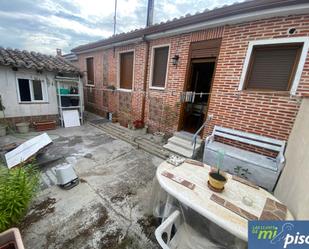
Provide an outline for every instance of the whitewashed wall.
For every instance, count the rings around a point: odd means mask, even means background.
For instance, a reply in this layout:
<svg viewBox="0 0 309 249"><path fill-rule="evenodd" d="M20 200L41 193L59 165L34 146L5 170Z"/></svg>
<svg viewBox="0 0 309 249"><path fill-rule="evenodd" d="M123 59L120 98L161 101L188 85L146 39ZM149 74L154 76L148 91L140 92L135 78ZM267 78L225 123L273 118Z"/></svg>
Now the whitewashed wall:
<svg viewBox="0 0 309 249"><path fill-rule="evenodd" d="M11 67L0 67L0 94L2 97L3 104L5 107L5 116L8 117L33 116L44 115L53 115L58 114L56 87L54 80L55 74L51 73L44 73L40 74L34 71L30 70L24 70L20 69L17 71L13 71ZM18 93L17 86L17 78L19 77L32 79L35 77L43 79L47 82L47 90L48 98L47 102L41 103L19 103ZM3 113L0 112L0 118Z"/></svg>
<svg viewBox="0 0 309 249"><path fill-rule="evenodd" d="M289 139L285 155L286 157L286 164L281 177L275 190L275 196L287 206L293 214L295 219L305 220L309 220L309 196L308 192L309 188L309 117L309 99L303 99L302 103Z"/></svg>

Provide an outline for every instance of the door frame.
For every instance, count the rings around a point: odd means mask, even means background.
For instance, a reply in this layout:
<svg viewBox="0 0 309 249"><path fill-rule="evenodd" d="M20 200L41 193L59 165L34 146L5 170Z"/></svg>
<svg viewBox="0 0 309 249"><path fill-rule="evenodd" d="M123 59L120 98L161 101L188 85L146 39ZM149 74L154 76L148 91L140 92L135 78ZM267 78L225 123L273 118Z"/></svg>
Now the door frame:
<svg viewBox="0 0 309 249"><path fill-rule="evenodd" d="M213 74L210 83L210 89L209 91L211 94L212 90L213 84L216 67L217 63L217 59L215 58L206 58L208 59L198 60L198 61L194 59L194 60L195 61L191 60L190 67L190 76L187 83L186 88L187 89L192 83L193 72L193 68L194 64L203 63L207 63L207 62L211 63L215 63L214 64ZM182 116L182 120L180 120L180 129L184 129L185 124L186 120L186 113L185 108L186 110L187 103L182 103L182 110L183 114ZM210 97L209 95L206 106L203 113L204 113L204 117L203 122L204 123L206 119L209 105L211 95Z"/></svg>
<svg viewBox="0 0 309 249"><path fill-rule="evenodd" d="M218 52L216 56L210 57L196 58L192 58L192 44L194 44L194 42L192 43L191 41L189 52L185 77L185 83L183 87L183 91L186 91L192 79L192 60L196 61L200 60L201 62L204 61L206 62L210 60L214 61L215 65L214 66L214 70L212 79L210 83L211 84L210 89L210 93L212 93L213 85L216 73L218 59L220 52L221 48L221 44L222 38L217 38L219 39L208 40L211 42L215 41L213 40L218 40L218 48L219 46ZM177 128L177 132L183 129L184 125L186 103L181 103L179 119ZM208 99L206 107L204 113L204 118L203 123L204 123L207 117L208 109L209 109L209 105L211 98L211 94ZM203 136L204 130L201 132L201 136Z"/></svg>

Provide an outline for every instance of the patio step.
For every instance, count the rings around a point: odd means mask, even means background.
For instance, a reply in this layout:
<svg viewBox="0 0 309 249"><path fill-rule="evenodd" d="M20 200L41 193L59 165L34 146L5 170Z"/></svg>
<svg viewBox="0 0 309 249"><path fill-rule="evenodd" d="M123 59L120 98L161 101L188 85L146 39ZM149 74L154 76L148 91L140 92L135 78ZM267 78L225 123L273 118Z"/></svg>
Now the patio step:
<svg viewBox="0 0 309 249"><path fill-rule="evenodd" d="M191 158L195 155L193 155L193 151L194 145L192 144L193 134L187 132L181 131L179 132L175 132L173 137L169 138L167 144L163 146L165 148L173 152L185 157ZM202 141L202 139L198 135L196 142L194 154L200 149Z"/></svg>
<svg viewBox="0 0 309 249"><path fill-rule="evenodd" d="M193 150L189 150L179 146L177 146L173 144L167 143L169 144L164 145L163 147L167 149L172 152L173 152L179 155L184 157L191 158L193 155Z"/></svg>
<svg viewBox="0 0 309 249"><path fill-rule="evenodd" d="M135 138L132 134L129 129L120 126L112 123L108 123L96 125L97 124L89 123L93 126L100 129L114 137L125 141L135 146L137 146L137 144L134 140Z"/></svg>
<svg viewBox="0 0 309 249"><path fill-rule="evenodd" d="M187 140L191 142L193 138L194 134L184 131L178 131L173 134L176 137L183 138L181 139ZM202 140L200 136L198 135L196 140L198 144L199 143L202 143Z"/></svg>
<svg viewBox="0 0 309 249"><path fill-rule="evenodd" d="M149 153L159 157L163 159L167 159L169 157L170 153L169 151L165 149L161 146L153 142L148 139L141 137L132 132L133 131L129 129L113 123L106 123L98 125L91 123L89 123L95 127L100 129L112 136L116 138L127 142L140 149L142 149L148 152Z"/></svg>
<svg viewBox="0 0 309 249"><path fill-rule="evenodd" d="M101 124L101 126L108 129L112 129L120 133L122 133L129 137L133 137L133 134L131 130L118 124L112 123L108 122L110 123Z"/></svg>
<svg viewBox="0 0 309 249"><path fill-rule="evenodd" d="M168 139L168 143L173 144L176 146L179 146L185 149L192 150L193 150L194 144L193 146L192 141L187 140L176 136L174 136ZM197 142L195 148L197 149L201 146L201 142Z"/></svg>
<svg viewBox="0 0 309 249"><path fill-rule="evenodd" d="M163 159L167 159L171 154L168 150L165 149L161 146L147 139L143 138L137 138L136 141L138 145L138 147L146 151Z"/></svg>

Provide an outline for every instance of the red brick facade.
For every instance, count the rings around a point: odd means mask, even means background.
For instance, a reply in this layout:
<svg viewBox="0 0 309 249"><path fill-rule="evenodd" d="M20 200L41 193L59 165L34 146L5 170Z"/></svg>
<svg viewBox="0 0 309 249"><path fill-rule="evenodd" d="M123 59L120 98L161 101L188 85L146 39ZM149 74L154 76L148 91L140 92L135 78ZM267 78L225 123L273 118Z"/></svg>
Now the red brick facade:
<svg viewBox="0 0 309 249"><path fill-rule="evenodd" d="M94 56L95 76L95 87L85 86L85 98L86 108L101 115L105 115L109 112L117 113L119 120L124 124L130 121L143 119L151 131L159 130L172 133L178 129L183 107L179 102L180 93L184 90L188 65L189 51L191 42L222 38L221 46L212 87L212 92L207 113L215 115L210 125L205 130L203 134L205 136L212 131L214 125L218 125L281 139L287 140L291 130L301 102L301 94L309 94L309 56L307 58L296 95L291 98L288 92L276 92L238 91L238 88L249 41L290 37L309 36L309 15L297 15L299 16L280 17L226 26L164 38L149 41L149 46L145 41L127 46L99 50L78 55L80 70L85 71L85 58ZM149 88L152 46L166 44L170 45L167 82L164 90L154 90ZM129 92L107 90L108 85L117 87L118 52L127 50L134 50L134 71L133 90ZM171 59L176 53L181 57L177 67L172 64ZM288 34L288 28L296 28L296 33L292 35ZM146 73L146 88L144 93L145 71ZM145 104L142 103L145 97Z"/></svg>

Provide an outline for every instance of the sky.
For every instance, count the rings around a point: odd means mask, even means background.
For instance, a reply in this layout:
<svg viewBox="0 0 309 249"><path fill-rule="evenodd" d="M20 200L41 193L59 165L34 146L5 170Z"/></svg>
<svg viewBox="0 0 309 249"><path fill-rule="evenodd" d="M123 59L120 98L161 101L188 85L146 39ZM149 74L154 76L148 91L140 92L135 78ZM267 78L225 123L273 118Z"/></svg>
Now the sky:
<svg viewBox="0 0 309 249"><path fill-rule="evenodd" d="M74 47L91 42L107 38L113 34L114 0L25 0L0 0L0 46L27 50L50 54L55 54L56 48L62 49L63 53L68 53ZM155 0L154 13L154 23L159 23L177 17L183 16L188 13L193 14L204 10L231 4L235 2L242 2L243 0ZM127 32L139 28L144 27L146 22L147 0L118 0L117 9L117 26L116 33Z"/></svg>

